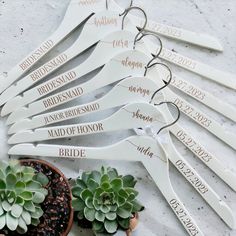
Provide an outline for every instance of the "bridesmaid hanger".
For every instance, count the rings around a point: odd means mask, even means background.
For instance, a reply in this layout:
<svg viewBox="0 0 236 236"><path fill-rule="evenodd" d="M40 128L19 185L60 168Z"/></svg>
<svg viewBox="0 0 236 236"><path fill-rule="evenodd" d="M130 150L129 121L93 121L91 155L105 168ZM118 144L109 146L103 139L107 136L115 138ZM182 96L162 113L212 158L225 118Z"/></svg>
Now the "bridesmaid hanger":
<svg viewBox="0 0 236 236"><path fill-rule="evenodd" d="M105 10L104 11L94 14L85 24L81 33L76 41L68 49L52 59L12 85L7 89L0 95L0 105L2 105L10 99L24 91L28 88L32 86L42 80L47 76L58 69L77 56L83 52L87 49L96 44L109 33L118 31L120 28L122 19L117 12ZM135 31L136 27L132 25L130 21L126 21L127 28ZM6 79L0 85L5 87L6 82L9 85L10 80ZM0 93L2 92L0 88Z"/></svg>
<svg viewBox="0 0 236 236"><path fill-rule="evenodd" d="M88 73L103 66L107 63L116 55L122 52L133 49L134 42L136 35L129 31L125 30L121 30L112 33L108 35L100 41L88 59L87 59L81 64L75 68L64 73L47 81L32 88L23 93L22 96L17 96L7 102L3 108L2 111L3 114L7 114L16 110L39 99L48 95L60 88L79 78ZM136 46L141 49L143 41L142 43Z"/></svg>
<svg viewBox="0 0 236 236"><path fill-rule="evenodd" d="M113 88L108 94L101 98L92 102L59 110L52 112L46 113L30 118L24 119L16 123L9 129L8 133L13 134L25 130L38 128L79 117L96 112L124 105L128 103L140 101L145 101L147 102L151 100L152 92L153 90L157 90L157 83L147 78L135 78L131 77L122 81ZM178 124L171 127L171 131L176 137L181 142L188 148L206 165L212 170L236 192L236 175L229 169L216 157L212 154L195 139L182 127ZM171 80L166 82L166 84L172 83ZM173 73L166 67L171 75ZM158 67L158 72L162 69Z"/></svg>
<svg viewBox="0 0 236 236"><path fill-rule="evenodd" d="M112 145L104 147L90 147L68 146L58 145L36 144L20 144L13 147L9 150L9 155L20 155L56 157L71 159L95 159L135 161L141 161L162 193L168 203L188 233L190 235L203 236L203 234L182 203L174 191L169 178L169 163L164 151L160 145L153 138L146 136L133 136Z"/></svg>
<svg viewBox="0 0 236 236"><path fill-rule="evenodd" d="M76 42L65 52L54 58L24 78L13 86L6 90L0 97L0 105L2 105L10 99L24 91L35 83L41 80L79 54L83 52L83 51L97 42L101 39L99 33L96 33L97 29L95 26L91 26L96 19L98 14L88 20L82 33ZM236 89L236 83L232 79L233 75L222 71L216 70L215 69L186 57L176 53L175 57L179 57L175 60L170 60L169 54L174 53L170 50L164 48L160 57L177 65L186 69L207 77L227 86L229 86ZM145 27L141 28L141 32L142 30L147 27L147 15L141 8L137 7L131 7L126 9L123 14L124 16L122 20L124 24L124 19L128 13L132 9L137 9L142 11L145 17L144 25ZM114 20L118 16L113 12L113 17L111 16L112 12L110 12L110 19ZM110 11L99 13L102 15L101 19L104 19L105 15ZM45 66L50 68L50 71L47 71L42 75L41 71L45 71ZM152 49L156 52L156 46L152 43ZM55 66L51 66L55 64L55 60L60 62ZM222 80L221 77L227 78L227 80ZM104 27L107 35L107 27ZM134 24L132 30L135 31ZM86 40L86 38L90 38L90 41ZM114 26L113 31L117 30ZM116 22L119 22L119 19L116 19ZM95 33L96 36L91 36ZM206 74L204 71L207 71L207 76ZM96 29L91 29L91 27ZM164 51L165 53L163 57ZM186 64L185 62L189 62Z"/></svg>
<svg viewBox="0 0 236 236"><path fill-rule="evenodd" d="M139 77L132 77L123 80L116 85L106 95L101 98L89 103L71 107L64 109L42 114L43 115L34 116L30 119L24 119L14 124L9 128L8 134L13 134L25 130L39 128L43 126L51 125L60 122L90 114L94 112L102 111L108 109L125 105L129 103L138 102L149 102L151 99L153 93L158 89L157 84L153 81L147 78Z"/></svg>
<svg viewBox="0 0 236 236"><path fill-rule="evenodd" d="M136 128L143 128L148 125L162 126L165 122L162 115L155 106L147 103L133 103L124 106L116 112L109 117L99 121L87 123L83 123L70 125L66 125L51 127L41 128L33 130L23 131L16 134L11 137L8 141L9 144L14 144L28 142L34 142L59 139L63 138L74 137L83 135L92 134L122 130L126 130Z"/></svg>
<svg viewBox="0 0 236 236"><path fill-rule="evenodd" d="M0 94L8 87L22 76L31 68L43 57L50 51L66 37L70 33L78 26L82 23L93 14L96 12L99 12L105 9L105 4L103 0L97 1L89 1L84 5L81 0L71 0L67 9L64 17L61 23L55 32L38 47L35 49L19 63L9 71L7 77L0 77Z"/></svg>
<svg viewBox="0 0 236 236"><path fill-rule="evenodd" d="M205 182L193 169L179 153L174 148L171 154L170 159L177 168L179 170L175 160L181 161L186 164L186 168L190 170L192 174L192 179L197 178L198 181L201 181L201 186L196 187L194 183L181 172L184 176L193 186L201 195L213 208L224 220L232 226L232 216L231 211L228 207L210 187ZM9 143L12 144L26 142L32 142L53 139L68 137L76 136L81 134L75 131L72 132L68 130L82 130L82 127L87 127L85 126L89 124L81 124L78 126L72 125L53 127L44 128L32 130L24 131L18 133L14 135L9 139ZM125 122L119 122L124 124L119 124L123 127L127 127L127 125L136 125L132 121L124 119L117 118L117 113L110 117L114 126L108 130L102 130L104 129L97 130L97 128L95 132L102 132L109 131L117 129L123 129L115 124L119 121L113 121L111 117L115 117L115 119L120 120L125 120ZM101 120L101 122L96 122L90 123L90 129L94 125L103 124ZM153 93L151 99L155 96L157 92L167 86L165 85ZM113 103L114 99L107 100L108 103ZM87 132L82 134L88 134ZM173 120L172 115L171 118ZM169 121L170 123L173 121ZM127 110L131 109L124 109ZM148 116L151 117L151 115ZM104 127L104 125L101 126Z"/></svg>
<svg viewBox="0 0 236 236"><path fill-rule="evenodd" d="M139 52L137 49L127 50L120 54L112 58L102 69L95 77L87 82L77 86L75 86L62 92L53 95L42 99L32 103L27 107L23 107L19 109L14 112L8 117L7 124L11 124L24 118L30 117L58 106L70 101L94 90L100 88L118 81L125 78L125 77L143 75L145 67L150 60L151 56L147 56L148 53L143 43L137 45ZM86 72L90 71L91 61L85 62L85 66L83 68ZM84 75L83 69L82 72L80 66L76 72L76 74ZM139 33L135 36L135 40L132 46L136 44L136 39ZM58 100L61 96L65 97L66 94L66 99ZM98 59L95 56L96 62ZM57 100L55 103L55 98ZM99 50L102 56L101 51Z"/></svg>

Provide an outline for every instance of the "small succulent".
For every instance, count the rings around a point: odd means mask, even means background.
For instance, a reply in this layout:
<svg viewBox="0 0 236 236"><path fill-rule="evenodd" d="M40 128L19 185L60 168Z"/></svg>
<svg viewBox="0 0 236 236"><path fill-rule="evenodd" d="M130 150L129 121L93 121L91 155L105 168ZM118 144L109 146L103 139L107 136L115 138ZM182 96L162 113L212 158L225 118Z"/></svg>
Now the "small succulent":
<svg viewBox="0 0 236 236"><path fill-rule="evenodd" d="M134 213L141 212L144 208L136 199L138 193L134 188L136 184L134 177L129 175L123 176L118 175L117 170L112 168L106 168L102 167L100 171L84 172L81 177L74 181L72 185L73 201L73 206L74 210L77 214L78 220L82 221L86 220L92 224L92 228L95 233L104 233L113 234L117 232L118 228L121 228L125 230L129 229L131 219Z"/></svg>
<svg viewBox="0 0 236 236"><path fill-rule="evenodd" d="M44 201L46 196L49 192L44 188L48 183L48 178L44 174L40 173L36 173L34 168L23 166L17 161L12 161L8 163L0 162L0 229L8 229L11 231L16 231L20 234L26 233L28 229L28 225L32 225L36 226L40 223L39 218L43 215L43 211L40 205Z"/></svg>

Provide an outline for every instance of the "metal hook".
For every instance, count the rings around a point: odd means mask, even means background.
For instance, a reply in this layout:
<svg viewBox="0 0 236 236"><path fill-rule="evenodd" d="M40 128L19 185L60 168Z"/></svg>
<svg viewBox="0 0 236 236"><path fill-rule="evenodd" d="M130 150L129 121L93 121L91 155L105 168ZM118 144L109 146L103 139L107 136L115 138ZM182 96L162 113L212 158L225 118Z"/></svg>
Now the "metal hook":
<svg viewBox="0 0 236 236"><path fill-rule="evenodd" d="M178 122L178 121L180 118L180 110L179 108L175 103L166 101L164 102L162 102L158 104L153 104L156 106L162 105L165 104L169 104L173 106L177 109L178 114L176 120L169 124L164 126L160 129L159 130L157 133L157 135L163 130L173 125Z"/></svg>
<svg viewBox="0 0 236 236"><path fill-rule="evenodd" d="M147 33L142 33L141 37L136 40L138 41L147 36L153 36L159 41L160 47L157 53L155 54L157 55L153 54L153 58L149 61L146 68L145 74L146 76L147 68L149 68L151 64L154 60L158 58L161 53L163 49L163 45L162 41L158 35L154 33L148 32L149 33L145 32Z"/></svg>
<svg viewBox="0 0 236 236"><path fill-rule="evenodd" d="M119 16L123 16L122 23L122 31L124 28L124 22L125 18L131 10L139 10L144 14L145 20L143 27L142 27L136 36L134 40L134 48L135 50L135 46L137 42L138 41L142 38L139 39L139 35L143 35L143 31L144 32L147 25L147 21L148 21L146 12L141 8L140 7L132 6L133 2L132 0L131 2L131 7L130 7L126 9L125 10L124 12L119 15Z"/></svg>
<svg viewBox="0 0 236 236"><path fill-rule="evenodd" d="M106 10L108 10L108 0L106 0Z"/></svg>
<svg viewBox="0 0 236 236"><path fill-rule="evenodd" d="M152 67L156 65L160 65L164 67L168 70L170 75L169 74L169 78L168 82L164 83L166 84L154 92L151 98L150 104L152 102L156 94L160 91L166 87L171 83L173 76L171 69L166 64L162 63L155 62L157 63L153 63L153 64L148 66L147 68L146 66L146 70L144 75L146 76L147 70Z"/></svg>

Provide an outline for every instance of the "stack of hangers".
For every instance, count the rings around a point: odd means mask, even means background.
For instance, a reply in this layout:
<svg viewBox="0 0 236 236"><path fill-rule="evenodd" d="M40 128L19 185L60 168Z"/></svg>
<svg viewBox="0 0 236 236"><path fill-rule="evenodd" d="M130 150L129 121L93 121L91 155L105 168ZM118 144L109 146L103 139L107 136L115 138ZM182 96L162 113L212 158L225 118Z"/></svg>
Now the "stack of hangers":
<svg viewBox="0 0 236 236"><path fill-rule="evenodd" d="M236 135L225 130L220 124L205 113L172 91L169 87L173 87L220 113L231 120L236 121L236 112L235 108L202 89L172 73L171 69L160 61L167 61L232 89L236 90L236 82L231 74L219 70L164 48L157 34L215 50L222 50L220 44L213 37L199 34L150 21L144 11L138 7L130 7L124 10L112 0L72 0L58 30L10 71L6 77L0 77L0 103L3 107L1 112L2 116L8 116L7 123L11 137L8 142L13 145L8 154L15 155L44 156L49 157L118 160L135 161L142 162L180 221L190 235L203 235L198 226L174 191L169 178L169 160L173 164L203 198L231 229L235 227L235 221L232 211L229 207L176 149L170 134L175 136L207 166L212 170L235 191L236 187L236 174L230 170L215 156L208 151L201 141L195 139L177 122L181 112L236 150ZM39 144L40 141L54 140L130 129L135 129L137 135L125 139L115 144L104 147L87 147L46 144ZM83 25L83 29L78 38L70 48L31 72L26 74L34 65L76 28ZM93 53L81 64L49 80L45 80L46 77L94 45ZM63 125L59 122L64 122L87 115L92 115L112 108L120 108L108 117L94 122ZM107 94L91 102L84 104L79 103L79 98L106 86L115 84ZM92 79L74 87L73 83L96 69L101 69ZM130 10L139 10L144 14L145 19L130 15ZM169 105L173 106L177 112L171 114ZM79 104L71 106L70 101L78 101ZM155 43L149 37L153 37L159 43Z"/></svg>

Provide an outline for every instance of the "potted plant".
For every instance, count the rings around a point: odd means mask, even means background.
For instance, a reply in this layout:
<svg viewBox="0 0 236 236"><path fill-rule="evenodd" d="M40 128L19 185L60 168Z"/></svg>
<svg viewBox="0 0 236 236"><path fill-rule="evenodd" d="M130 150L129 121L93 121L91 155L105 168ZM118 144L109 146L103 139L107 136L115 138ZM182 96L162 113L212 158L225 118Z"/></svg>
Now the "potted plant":
<svg viewBox="0 0 236 236"><path fill-rule="evenodd" d="M11 236L22 234L27 235L64 236L68 235L72 225L73 220L72 199L69 183L61 172L56 168L47 162L39 160L28 159L24 159L19 161L11 161L8 163L1 162L0 165L0 219L0 233L4 235L13 235Z"/></svg>
<svg viewBox="0 0 236 236"><path fill-rule="evenodd" d="M137 201L138 191L134 188L137 182L133 176L129 175L123 176L119 175L116 169L112 168L106 168L102 167L101 171L83 172L82 176L77 178L76 180L72 182L72 189L73 199L72 203L79 225L85 228L92 228L95 235L114 234L120 229L125 230L129 236L136 227L138 222L138 212L142 211L145 208Z"/></svg>

